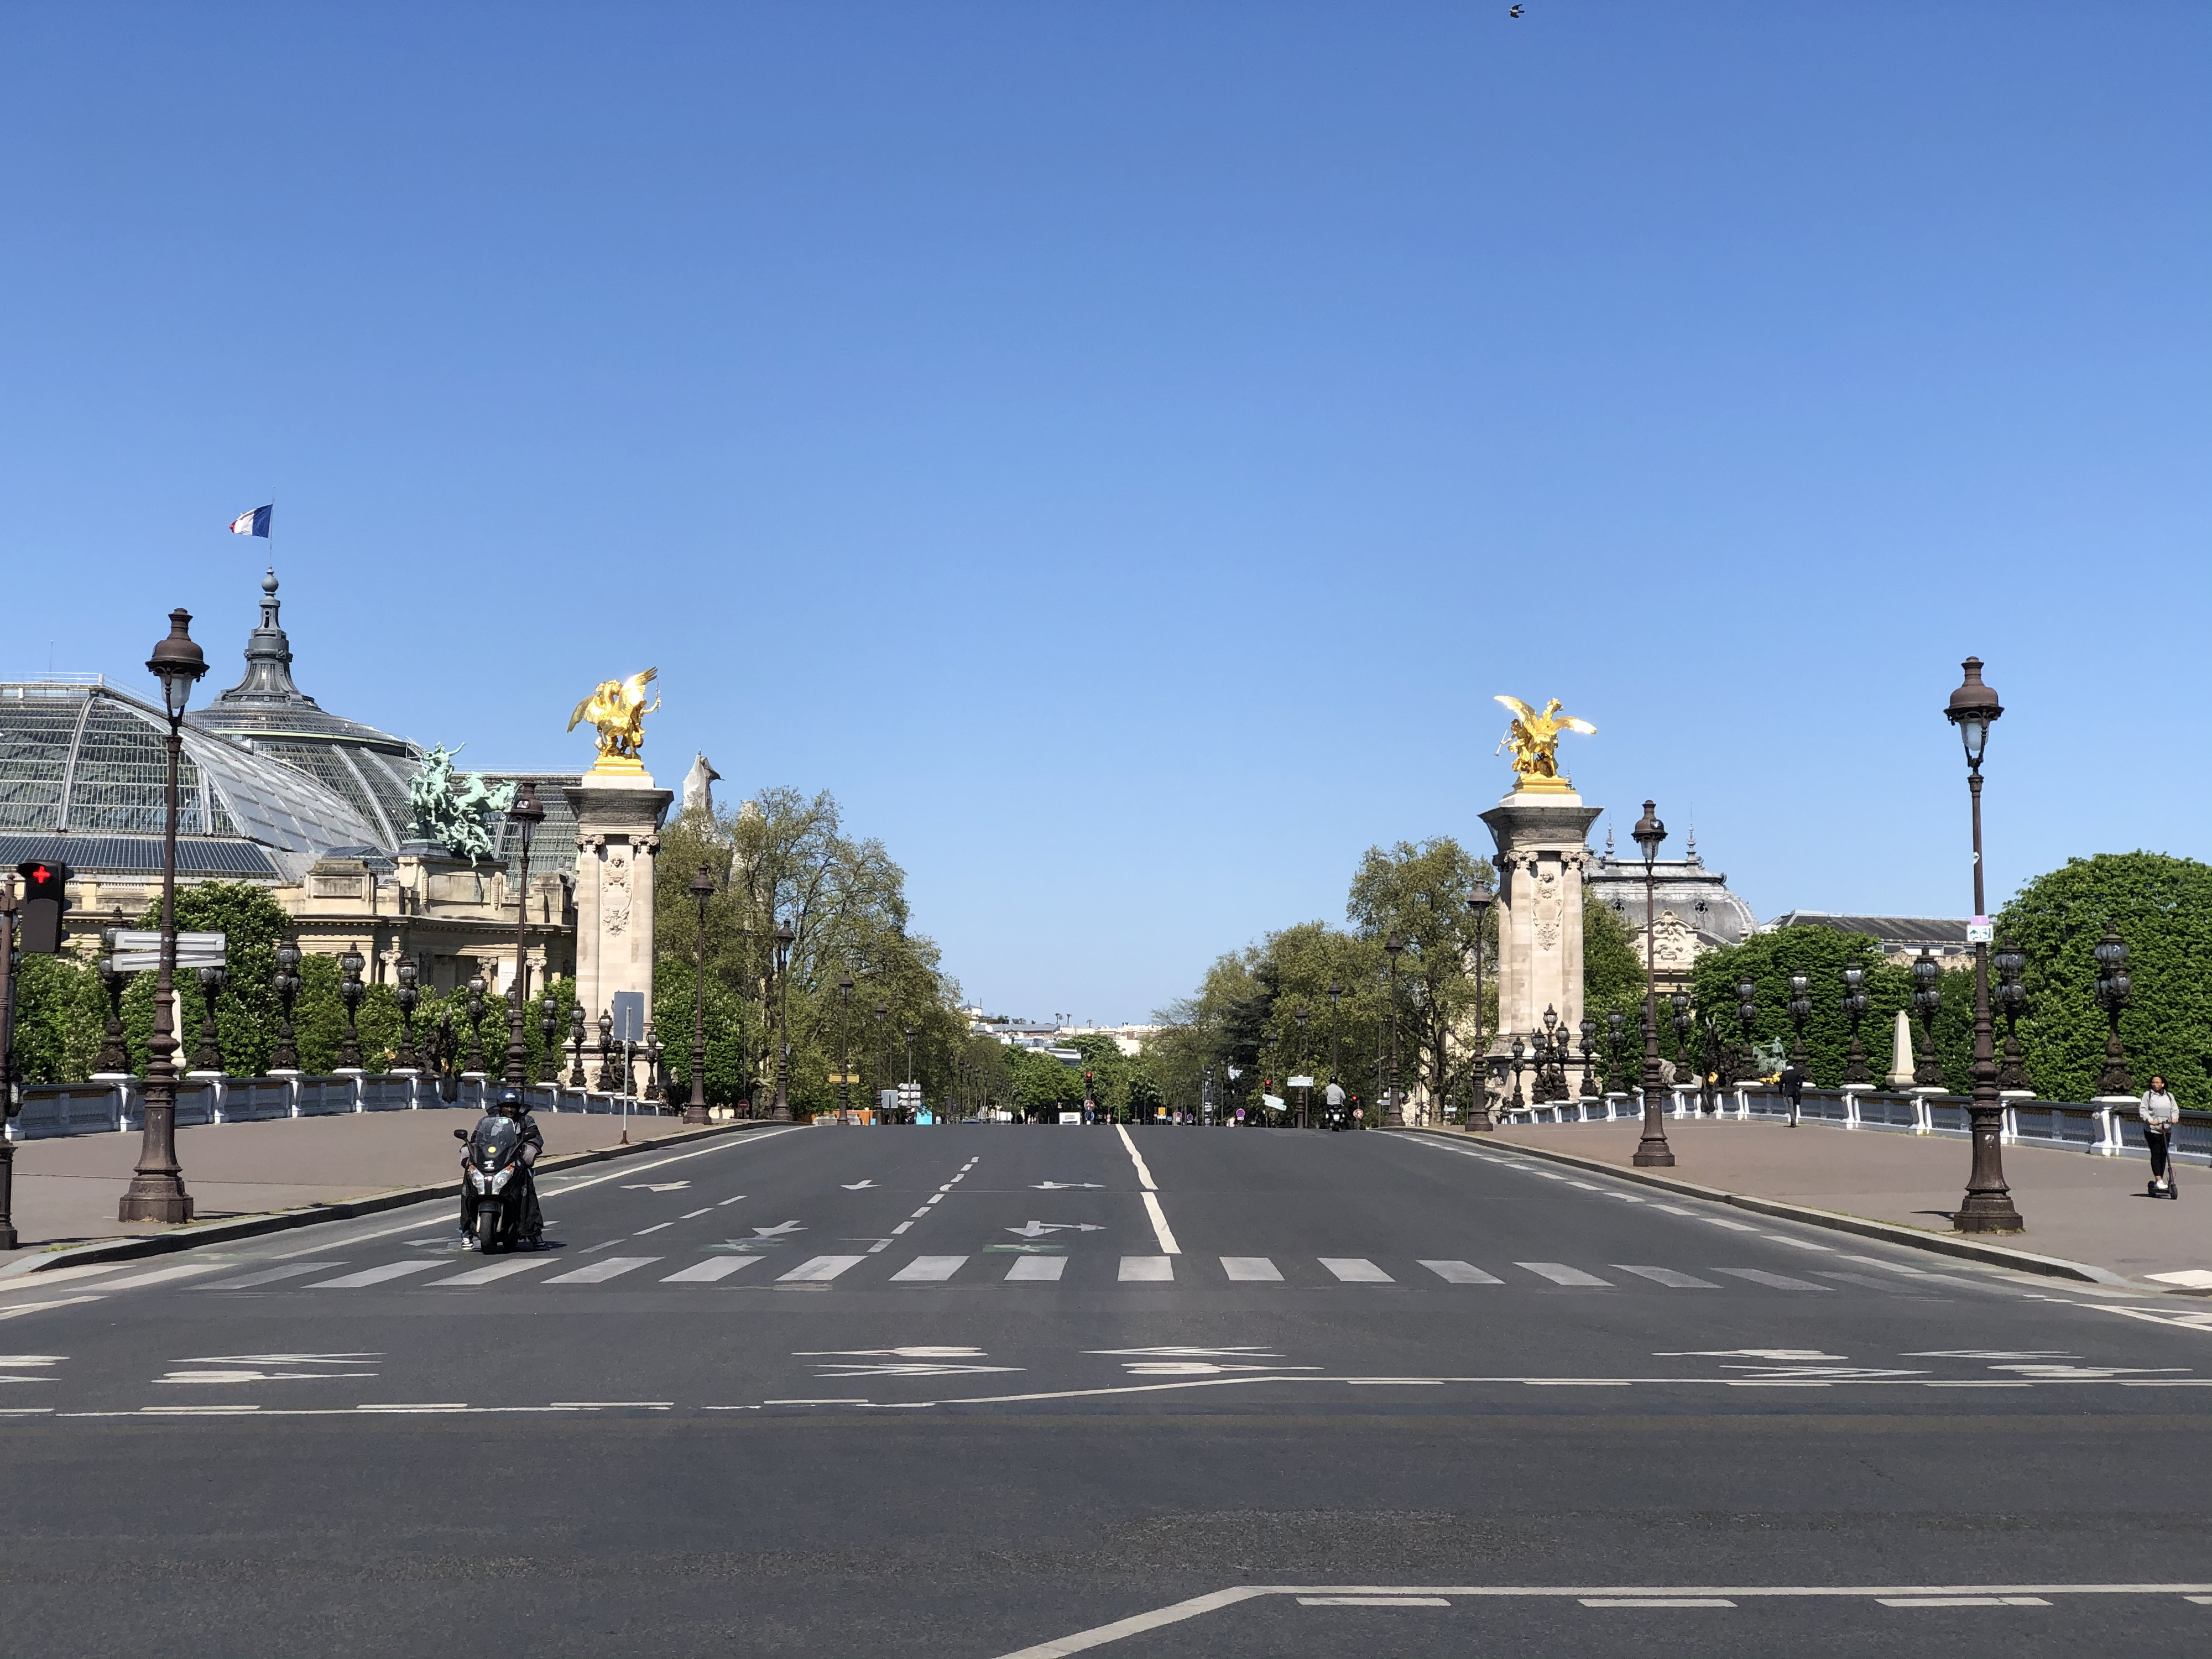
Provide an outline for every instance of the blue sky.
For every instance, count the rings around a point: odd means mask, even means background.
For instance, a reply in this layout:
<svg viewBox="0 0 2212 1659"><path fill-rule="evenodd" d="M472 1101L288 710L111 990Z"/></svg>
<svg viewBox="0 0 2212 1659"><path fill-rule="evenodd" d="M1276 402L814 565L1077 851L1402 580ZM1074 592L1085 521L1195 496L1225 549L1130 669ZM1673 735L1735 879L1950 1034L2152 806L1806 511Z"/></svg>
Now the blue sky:
<svg viewBox="0 0 2212 1659"><path fill-rule="evenodd" d="M658 664L665 698L647 757L672 785L703 747L733 786L826 787L906 866L917 918L975 998L1004 1012L1133 1019L1191 986L1212 955L1303 918L1335 918L1363 848L1446 832L1473 842L1507 781L1493 693L1562 697L1600 732L1567 743L1576 783L1624 832L1648 794L1765 917L1790 907L1963 915L1970 902L1963 764L1939 709L1972 650L2008 704L1987 769L1991 899L2070 855L2142 847L2206 857L2205 541L2212 519L2212 9L2189 3L1204 3L808 4L9 7L0 12L2 557L14 578L0 674L55 666L134 677L172 605L189 606L223 677L252 622L258 547L220 526L275 494L286 608L304 684L328 707L498 764L584 763L562 722L594 680Z"/></svg>

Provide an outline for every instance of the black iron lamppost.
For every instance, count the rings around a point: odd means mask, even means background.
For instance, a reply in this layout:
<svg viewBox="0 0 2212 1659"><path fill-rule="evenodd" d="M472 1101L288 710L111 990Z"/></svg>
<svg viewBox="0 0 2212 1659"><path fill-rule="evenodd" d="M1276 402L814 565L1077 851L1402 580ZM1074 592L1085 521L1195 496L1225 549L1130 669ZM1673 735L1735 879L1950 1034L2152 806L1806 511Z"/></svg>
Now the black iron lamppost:
<svg viewBox="0 0 2212 1659"><path fill-rule="evenodd" d="M539 1020L541 1038L541 1083L557 1086L560 1078L559 1010L549 983L541 999Z"/></svg>
<svg viewBox="0 0 2212 1659"><path fill-rule="evenodd" d="M656 1024L648 1020L646 1030L646 1042L644 1051L647 1065L647 1090L648 1097L656 1102L656 1109L664 1097L664 1090L661 1062L664 1048L658 1037Z"/></svg>
<svg viewBox="0 0 2212 1659"><path fill-rule="evenodd" d="M1986 939L1975 941L1975 1011L1971 1069L1972 1094L1971 1111L1973 1156L1967 1190L1954 1224L1961 1232L2019 1231L2024 1225L2003 1179L2001 1149L2002 1115L1991 1023ZM1975 927L1986 926L1981 823L1982 763L1990 727L2003 711L1996 696L1982 680L1980 659L1971 656L1963 663L1964 682L1948 698L1945 715L1960 731L1968 767L1972 826Z"/></svg>
<svg viewBox="0 0 2212 1659"><path fill-rule="evenodd" d="M1474 1034L1476 1102L1464 1126L1472 1131L1488 1132L1493 1130L1487 1103L1487 1041L1486 1034L1483 973L1486 925L1494 897L1483 875L1480 875L1465 902L1474 926Z"/></svg>
<svg viewBox="0 0 2212 1659"><path fill-rule="evenodd" d="M1689 1039L1693 1023L1689 992L1677 989L1668 999L1673 1009L1672 1023L1677 1039L1677 1086L1683 1081L1683 1073L1692 1067ZM1694 1091L1692 1105L1693 1112L1701 1112L1703 1106L1704 1079L1701 1070L1691 1079Z"/></svg>
<svg viewBox="0 0 2212 1659"><path fill-rule="evenodd" d="M402 1014L403 1028L399 1049L392 1067L394 1072L413 1073L419 1070L412 1021L415 1010L419 1004L418 969L413 962L403 962L397 967L396 975L398 982L394 994L394 1000Z"/></svg>
<svg viewBox="0 0 2212 1659"><path fill-rule="evenodd" d="M774 964L778 986L779 1003L777 1046L775 1059L774 1090L769 1116L775 1121L788 1121L792 1116L788 1096L788 1065L791 1051L788 997L789 957L797 936L787 920L780 921L774 936Z"/></svg>
<svg viewBox="0 0 2212 1659"><path fill-rule="evenodd" d="M517 912L514 972L509 991L509 1032L502 1083L520 1091L528 1085L527 1048L523 1029L529 973L526 952L526 938L530 847L534 831L546 815L536 796L534 782L525 780L507 813L507 818L520 828L519 875L515 884Z"/></svg>
<svg viewBox="0 0 2212 1659"><path fill-rule="evenodd" d="M1807 1063L1803 1036L1804 1024L1813 1010L1809 997L1809 977L1802 972L1790 975L1788 982L1792 994L1785 1007L1793 1025L1793 1044L1789 1058L1791 1065L1802 1074Z"/></svg>
<svg viewBox="0 0 2212 1659"><path fill-rule="evenodd" d="M1510 1052L1513 1081L1513 1089L1510 1104L1512 1109L1521 1109L1525 1104L1521 1081L1526 1048L1522 1039L1516 1036L1511 1041Z"/></svg>
<svg viewBox="0 0 2212 1659"><path fill-rule="evenodd" d="M586 1013L580 1001L571 1006L570 1036L573 1060L567 1086L579 1091L587 1089L587 1080L583 1060L586 1036Z"/></svg>
<svg viewBox="0 0 2212 1659"><path fill-rule="evenodd" d="M705 1047L703 1024L704 945L708 903L717 890L708 862L702 861L687 887L697 907L697 930L695 939L695 1030L691 1053L690 1095L682 1120L688 1125L704 1125L710 1121L704 1090Z"/></svg>
<svg viewBox="0 0 2212 1659"><path fill-rule="evenodd" d="M1594 1017L1586 1014L1580 1024L1583 1074L1580 1085L1580 1095L1586 1098L1596 1098L1598 1087L1594 1068L1594 1057L1597 1022Z"/></svg>
<svg viewBox="0 0 2212 1659"><path fill-rule="evenodd" d="M1306 1066L1306 1027L1309 1017L1308 1008L1302 1003L1295 1009L1293 1017L1298 1031L1298 1069L1303 1074ZM1311 1086L1310 1081L1304 1089L1301 1103L1300 1125L1301 1128L1310 1128L1310 1098Z"/></svg>
<svg viewBox="0 0 2212 1659"><path fill-rule="evenodd" d="M2026 957L2002 937L1996 942L1992 961L2000 979L1993 995L2006 1020L2007 1028L1998 1080L2001 1092L2029 1093L2030 1088L2024 1069L2024 1057L2016 1036L2016 1020L2026 1006L2027 994L2021 977L2026 966Z"/></svg>
<svg viewBox="0 0 2212 1659"><path fill-rule="evenodd" d="M197 976L202 992L204 1013L200 1045L191 1061L194 1073L221 1074L224 1069L216 1012L217 1000L228 983L228 969L216 964L198 969Z"/></svg>
<svg viewBox="0 0 2212 1659"><path fill-rule="evenodd" d="M1390 1012L1390 1042L1389 1089L1389 1097L1384 1127L1401 1127L1405 1126L1400 1084L1399 1011L1397 987L1398 959L1405 943L1395 931L1387 936L1383 945L1389 963L1389 991Z"/></svg>
<svg viewBox="0 0 2212 1659"><path fill-rule="evenodd" d="M906 1080L908 1085L913 1085L914 1080L913 1044L917 1035L917 1028L908 1024L903 1030L906 1048Z"/></svg>
<svg viewBox="0 0 2212 1659"><path fill-rule="evenodd" d="M1555 1103L1566 1098L1558 1030L1559 1018L1555 1008L1548 1003L1543 1017L1543 1030L1534 1035L1537 1070L1537 1084L1534 1097L1539 1103Z"/></svg>
<svg viewBox="0 0 2212 1659"><path fill-rule="evenodd" d="M471 1032L463 1075L480 1078L483 1075L484 1060L481 1038L481 1024L485 1008L486 981L479 972L467 981L467 1022Z"/></svg>
<svg viewBox="0 0 2212 1659"><path fill-rule="evenodd" d="M1328 989L1331 1007L1331 1032L1332 1051L1330 1081L1332 1085L1339 1085L1339 1062L1340 1045L1340 1005L1344 988L1340 982L1333 980Z"/></svg>
<svg viewBox="0 0 2212 1659"><path fill-rule="evenodd" d="M1739 982L1736 988L1739 999L1737 1012L1743 1044L1747 1069L1756 1065L1753 1030L1757 1014L1754 983L1747 979Z"/></svg>
<svg viewBox="0 0 2212 1659"><path fill-rule="evenodd" d="M1638 1167L1672 1167L1675 1162L1667 1139L1660 1104L1662 1088L1658 1048L1656 981L1654 861L1666 835L1664 825L1656 814L1656 802L1647 799L1643 816L1632 832L1642 852L1645 869L1647 981L1644 1012L1644 1059L1642 1085L1643 1114L1642 1134L1632 1163Z"/></svg>
<svg viewBox="0 0 2212 1659"><path fill-rule="evenodd" d="M1616 1010L1607 1016L1608 1032L1607 1045L1607 1066L1606 1091L1608 1095L1625 1094L1626 1091L1621 1058L1624 1043L1625 1017Z"/></svg>
<svg viewBox="0 0 2212 1659"><path fill-rule="evenodd" d="M600 1063L596 1079L596 1086L599 1091L612 1094L619 1092L614 1062L613 1020L611 1011L603 1011L597 1023L599 1036L599 1050Z"/></svg>
<svg viewBox="0 0 2212 1659"><path fill-rule="evenodd" d="M882 1109L881 1095L890 1076L890 1069L889 1061L885 1021L889 1011L885 1002L879 1000L874 1006L875 1027L875 1041L872 1069L878 1109Z"/></svg>
<svg viewBox="0 0 2212 1659"><path fill-rule="evenodd" d="M98 972L107 999L108 1009L103 1046L92 1068L94 1075L127 1073L130 1066L120 1012L120 1000L129 976L112 967L112 957L118 948L118 929L106 929L103 940L107 954L101 958Z"/></svg>
<svg viewBox="0 0 2212 1659"><path fill-rule="evenodd" d="M1943 1081L1941 1060L1936 1052L1933 1024L1941 1006L1940 968L1925 945L1910 968L1915 988L1911 995L1911 1004L1921 1020L1923 1037L1920 1057L1914 1073L1915 1087L1940 1089Z"/></svg>
<svg viewBox="0 0 2212 1659"><path fill-rule="evenodd" d="M191 1220L194 1207L182 1180L174 1149L175 1042L171 1012L176 957L174 905L181 724L194 684L207 672L204 654L189 636L190 613L180 608L171 612L171 633L157 644L146 666L161 683L168 726L161 934L154 1017L144 1091L140 1157L131 1183L118 1206L119 1220L179 1223Z"/></svg>
<svg viewBox="0 0 2212 1659"><path fill-rule="evenodd" d="M840 1064L839 1067L840 1107L839 1121L842 1125L849 1123L852 1111L851 1078L849 1065L849 1002L854 983L849 973L842 973L837 983L840 1007Z"/></svg>
<svg viewBox="0 0 2212 1659"><path fill-rule="evenodd" d="M1845 988L1841 1007L1850 1022L1850 1037L1844 1081L1846 1085L1870 1085L1872 1081L1861 1038L1861 1023L1869 1009L1869 999L1863 988L1865 972L1863 968L1852 964L1841 972Z"/></svg>
<svg viewBox="0 0 2212 1659"><path fill-rule="evenodd" d="M2100 971L2094 986L2097 1000L2109 1018L2105 1066L2098 1085L2100 1096L2110 1097L2132 1096L2131 1073L2118 1029L2119 1018L2131 992L2131 978L2125 971L2130 948L2110 925L2093 952Z"/></svg>
<svg viewBox="0 0 2212 1659"><path fill-rule="evenodd" d="M459 1044L453 1032L452 1013L450 1007L441 1009L432 1042L434 1066L437 1073L440 1098L450 1105L458 1099L459 1082L458 1066Z"/></svg>
<svg viewBox="0 0 2212 1659"><path fill-rule="evenodd" d="M337 1070L342 1073L362 1071L363 1065L357 1030L357 1011L367 990L361 976L367 962L360 952L349 947L339 958L342 978L337 990L346 1013L345 1035L342 1043Z"/></svg>

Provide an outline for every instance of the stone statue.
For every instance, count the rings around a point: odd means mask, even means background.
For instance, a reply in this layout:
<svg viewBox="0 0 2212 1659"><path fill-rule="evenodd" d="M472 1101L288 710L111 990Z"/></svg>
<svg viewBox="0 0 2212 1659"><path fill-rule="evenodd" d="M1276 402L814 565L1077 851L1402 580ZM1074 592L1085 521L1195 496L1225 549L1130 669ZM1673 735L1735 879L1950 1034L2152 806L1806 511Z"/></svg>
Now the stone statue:
<svg viewBox="0 0 2212 1659"><path fill-rule="evenodd" d="M602 682L574 710L567 730L589 719L597 726L599 761L595 771L641 771L642 718L658 708L658 696L648 705L646 701L647 684L656 678L658 669L649 668L624 680Z"/></svg>
<svg viewBox="0 0 2212 1659"><path fill-rule="evenodd" d="M419 770L409 781L410 819L406 839L442 845L454 856L467 858L472 865L492 853L492 840L482 819L488 811L505 812L512 805L517 786L511 781L495 786L488 784L480 772L457 777L452 763L460 749L447 750L440 744L424 756Z"/></svg>
<svg viewBox="0 0 2212 1659"><path fill-rule="evenodd" d="M694 765L686 775L682 787L682 811L687 814L702 808L711 817L713 810L711 785L721 777L702 751L696 751Z"/></svg>
<svg viewBox="0 0 2212 1659"><path fill-rule="evenodd" d="M1563 790L1571 787L1559 771L1556 757L1556 744L1562 730L1594 736L1596 728L1581 719L1560 714L1561 701L1552 698L1540 713L1514 696L1500 695L1494 699L1509 708L1515 717L1498 747L1502 750L1510 744L1513 751L1512 763L1519 788Z"/></svg>

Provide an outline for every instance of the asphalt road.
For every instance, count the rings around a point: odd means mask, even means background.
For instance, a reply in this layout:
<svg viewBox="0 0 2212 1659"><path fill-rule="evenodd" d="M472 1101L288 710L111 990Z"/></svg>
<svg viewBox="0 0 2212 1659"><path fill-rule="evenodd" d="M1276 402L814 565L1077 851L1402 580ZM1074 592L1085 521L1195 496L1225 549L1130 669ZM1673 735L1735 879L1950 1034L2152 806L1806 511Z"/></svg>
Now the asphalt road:
<svg viewBox="0 0 2212 1659"><path fill-rule="evenodd" d="M0 1647L21 1654L732 1656L1264 1656L1914 1654L2202 1653L2212 1641L2212 1562L2204 1559L2212 1322L2205 1304L2021 1278L1752 1217L1430 1137L1263 1130L952 1127L760 1130L548 1181L550 1252L489 1260L459 1251L447 1211L428 1206L1 1291Z"/></svg>

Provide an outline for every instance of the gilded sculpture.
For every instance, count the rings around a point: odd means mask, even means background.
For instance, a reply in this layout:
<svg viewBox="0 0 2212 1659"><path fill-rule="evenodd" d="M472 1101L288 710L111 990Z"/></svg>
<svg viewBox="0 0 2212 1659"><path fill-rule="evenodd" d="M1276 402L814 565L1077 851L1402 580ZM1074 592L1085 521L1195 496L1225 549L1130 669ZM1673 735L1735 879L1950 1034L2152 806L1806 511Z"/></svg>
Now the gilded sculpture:
<svg viewBox="0 0 2212 1659"><path fill-rule="evenodd" d="M1593 736L1596 729L1585 720L1561 714L1562 701L1553 697L1540 713L1516 697L1500 695L1494 699L1511 710L1515 717L1498 746L1502 750L1510 745L1517 792L1571 793L1571 784L1559 770L1555 751L1559 734L1566 730Z"/></svg>
<svg viewBox="0 0 2212 1659"><path fill-rule="evenodd" d="M647 704L647 686L656 678L657 668L649 668L624 680L610 680L600 684L576 708L567 728L572 732L577 725L589 720L597 726L598 760L593 769L599 772L641 771L642 720L659 707L658 695Z"/></svg>

